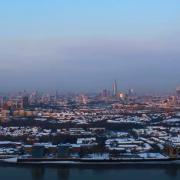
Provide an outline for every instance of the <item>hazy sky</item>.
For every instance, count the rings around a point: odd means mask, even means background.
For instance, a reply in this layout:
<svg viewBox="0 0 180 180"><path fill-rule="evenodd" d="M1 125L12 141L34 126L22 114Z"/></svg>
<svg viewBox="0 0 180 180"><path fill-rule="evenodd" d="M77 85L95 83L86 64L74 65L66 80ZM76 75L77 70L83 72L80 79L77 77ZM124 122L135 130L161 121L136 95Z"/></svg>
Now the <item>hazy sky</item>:
<svg viewBox="0 0 180 180"><path fill-rule="evenodd" d="M180 1L178 0L115 0L19 0L0 0L0 91L8 91L24 89L29 90L33 89L50 90L58 89L64 91L95 91L105 88L111 88L113 80L116 79L120 90L132 88L139 92L162 91L170 91L180 84Z"/></svg>

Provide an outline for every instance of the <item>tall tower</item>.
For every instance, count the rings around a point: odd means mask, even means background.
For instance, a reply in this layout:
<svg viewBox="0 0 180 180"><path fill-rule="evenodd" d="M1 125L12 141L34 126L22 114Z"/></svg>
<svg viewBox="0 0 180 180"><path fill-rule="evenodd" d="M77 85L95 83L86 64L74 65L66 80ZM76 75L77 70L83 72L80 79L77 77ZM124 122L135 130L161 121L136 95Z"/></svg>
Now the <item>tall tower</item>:
<svg viewBox="0 0 180 180"><path fill-rule="evenodd" d="M113 84L113 96L116 96L117 94L117 84L116 79Z"/></svg>

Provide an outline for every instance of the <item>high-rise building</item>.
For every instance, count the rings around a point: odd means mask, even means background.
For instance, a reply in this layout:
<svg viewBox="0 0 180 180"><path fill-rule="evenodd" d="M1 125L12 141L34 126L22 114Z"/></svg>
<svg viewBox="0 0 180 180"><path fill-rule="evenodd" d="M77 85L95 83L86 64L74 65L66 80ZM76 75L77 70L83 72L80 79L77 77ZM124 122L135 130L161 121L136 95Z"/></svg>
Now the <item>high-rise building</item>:
<svg viewBox="0 0 180 180"><path fill-rule="evenodd" d="M128 92L129 97L130 96L134 96L135 92L134 93L134 89L129 89Z"/></svg>
<svg viewBox="0 0 180 180"><path fill-rule="evenodd" d="M82 104L86 105L88 102L88 97L82 94L83 95L80 95L76 97L76 101Z"/></svg>
<svg viewBox="0 0 180 180"><path fill-rule="evenodd" d="M117 94L117 84L116 79L113 84L113 96L116 96Z"/></svg>
<svg viewBox="0 0 180 180"><path fill-rule="evenodd" d="M0 97L0 107L2 107L4 102L3 101L3 97Z"/></svg>
<svg viewBox="0 0 180 180"><path fill-rule="evenodd" d="M179 98L180 96L180 87L177 87L176 89L176 93Z"/></svg>
<svg viewBox="0 0 180 180"><path fill-rule="evenodd" d="M108 90L107 89L103 89L102 93L101 94L102 97L107 97L108 95Z"/></svg>
<svg viewBox="0 0 180 180"><path fill-rule="evenodd" d="M27 107L29 104L29 97L28 96L24 96L22 100L23 102L23 107Z"/></svg>

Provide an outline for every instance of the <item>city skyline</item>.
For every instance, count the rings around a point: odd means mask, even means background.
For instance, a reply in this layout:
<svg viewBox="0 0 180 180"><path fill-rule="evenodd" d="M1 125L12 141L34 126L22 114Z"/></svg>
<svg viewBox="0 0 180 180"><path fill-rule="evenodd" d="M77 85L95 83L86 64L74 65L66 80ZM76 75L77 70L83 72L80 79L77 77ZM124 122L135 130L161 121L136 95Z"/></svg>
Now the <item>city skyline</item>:
<svg viewBox="0 0 180 180"><path fill-rule="evenodd" d="M104 180L127 179L150 180L159 178L168 180L173 179L180 179L180 49L180 0L174 0L135 0L28 0L1 0L0 5L0 179L13 180L19 179L34 180L57 179L66 180L83 179Z"/></svg>
<svg viewBox="0 0 180 180"><path fill-rule="evenodd" d="M176 0L172 2L165 0L147 2L127 0L126 2L102 0L98 1L93 0L88 2L80 0L75 1L69 0L56 1L51 2L47 0L25 2L21 0L14 2L8 0L0 3L0 20L1 24L0 35L1 39L0 46L0 79L2 91L8 91L24 89L29 90L38 89L47 91L53 89L57 89L61 91L86 91L90 92L109 87L114 79L118 80L119 88L123 90L133 88L140 92L167 92L171 91L180 84L179 76L180 58L179 48L180 40L179 36L180 28L178 20L180 16L180 2Z"/></svg>

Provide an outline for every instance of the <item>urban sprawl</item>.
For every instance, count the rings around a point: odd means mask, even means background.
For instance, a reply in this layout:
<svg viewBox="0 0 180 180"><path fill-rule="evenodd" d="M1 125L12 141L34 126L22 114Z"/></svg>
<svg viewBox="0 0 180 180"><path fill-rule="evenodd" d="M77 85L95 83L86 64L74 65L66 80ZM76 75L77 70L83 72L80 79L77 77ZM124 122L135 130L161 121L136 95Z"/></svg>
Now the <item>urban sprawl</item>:
<svg viewBox="0 0 180 180"><path fill-rule="evenodd" d="M170 95L137 95L133 89L129 89L126 93L118 91L116 80L111 90L104 89L99 94L76 94L70 93L62 94L58 92L52 93L28 92L24 91L19 93L5 94L0 95L0 158L10 157L39 158L78 158L103 159L129 157L136 158L136 157L147 158L171 157L176 158L180 158L180 88L177 88L175 92Z"/></svg>

